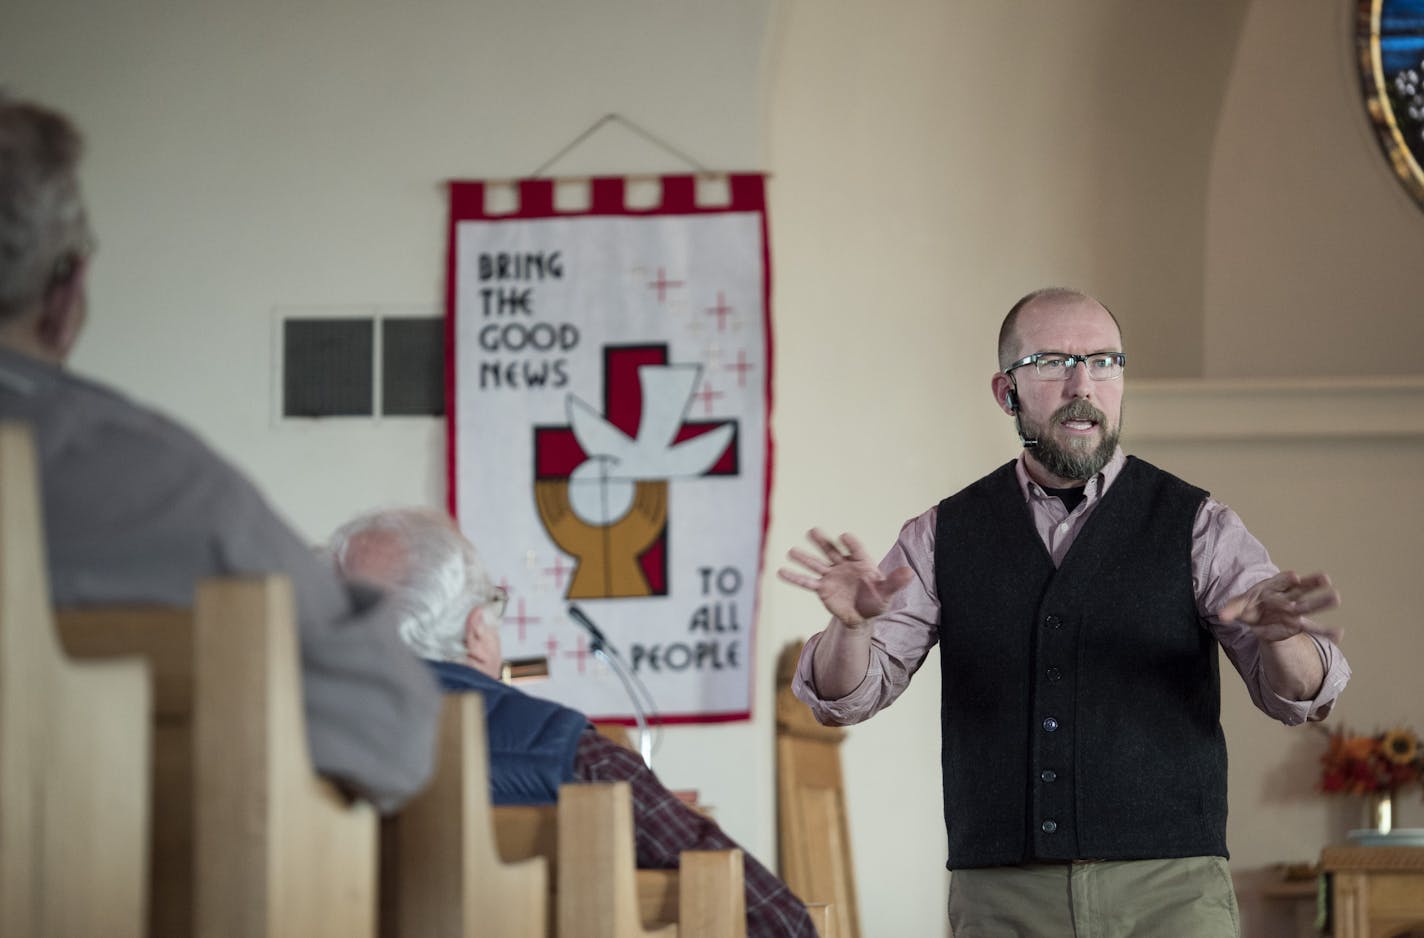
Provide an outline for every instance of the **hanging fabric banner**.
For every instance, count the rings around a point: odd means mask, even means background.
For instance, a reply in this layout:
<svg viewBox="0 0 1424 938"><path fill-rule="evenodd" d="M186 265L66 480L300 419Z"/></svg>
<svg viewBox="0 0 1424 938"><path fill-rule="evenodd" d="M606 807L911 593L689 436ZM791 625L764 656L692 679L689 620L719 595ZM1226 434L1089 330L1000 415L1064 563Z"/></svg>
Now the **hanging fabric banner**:
<svg viewBox="0 0 1424 938"><path fill-rule="evenodd" d="M549 676L522 688L581 710L596 720L632 721L631 687L641 684L664 723L747 719L751 711L755 615L770 482L771 341L764 180L759 174L725 176L731 201L715 206L698 204L695 176L661 176L661 205L647 210L627 207L622 177L590 180L587 207L568 213L556 207L553 180L520 180L518 210L504 215L486 212L486 183L452 182L446 302L450 509L465 534L476 544L493 581L509 593L501 632L505 658L547 658ZM585 615L633 672L628 686L608 663L592 655L598 640L569 613L571 604Z"/></svg>

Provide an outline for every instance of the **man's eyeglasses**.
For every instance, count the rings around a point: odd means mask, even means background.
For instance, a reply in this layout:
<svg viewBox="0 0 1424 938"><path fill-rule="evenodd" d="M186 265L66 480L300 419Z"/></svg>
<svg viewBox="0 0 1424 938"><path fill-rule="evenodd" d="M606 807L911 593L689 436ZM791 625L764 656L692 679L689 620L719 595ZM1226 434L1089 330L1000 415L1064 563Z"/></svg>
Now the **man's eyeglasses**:
<svg viewBox="0 0 1424 938"><path fill-rule="evenodd" d="M1073 368L1080 364L1084 365L1090 378L1094 380L1109 380L1121 377L1127 356L1121 352L1100 352L1080 355L1049 351L1035 353L1018 360L1003 370L1007 375L1016 369L1032 364L1039 378L1052 381L1066 380Z"/></svg>

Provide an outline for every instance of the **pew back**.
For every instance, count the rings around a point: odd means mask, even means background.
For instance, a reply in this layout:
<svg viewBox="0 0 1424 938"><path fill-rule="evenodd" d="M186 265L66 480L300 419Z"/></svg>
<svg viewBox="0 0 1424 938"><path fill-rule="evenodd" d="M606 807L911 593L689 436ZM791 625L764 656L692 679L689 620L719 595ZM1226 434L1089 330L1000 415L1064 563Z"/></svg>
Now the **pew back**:
<svg viewBox="0 0 1424 938"><path fill-rule="evenodd" d="M153 677L151 772L148 845L150 864L148 899L150 938L190 938L194 930L193 773L193 624L191 611L164 606L63 607L55 613L61 642L69 654L79 658L100 659L137 654L147 661Z"/></svg>
<svg viewBox="0 0 1424 938"><path fill-rule="evenodd" d="M198 585L194 619L195 897L197 933L205 938L268 936L275 938L370 938L376 927L376 813L368 804L351 804L333 785L315 775L307 747L291 586L283 576L205 580Z"/></svg>
<svg viewBox="0 0 1424 938"><path fill-rule="evenodd" d="M545 859L549 869L550 882L557 882L558 856L558 809L555 804L543 805L507 805L495 807L493 811L495 837L500 857L509 862L535 857ZM640 869L635 870L635 879L639 917L645 928L677 922L679 918L680 880L678 869ZM551 891L549 898L550 922L557 923L556 895ZM551 928L550 935L558 933Z"/></svg>
<svg viewBox="0 0 1424 938"><path fill-rule="evenodd" d="M559 935L584 938L641 938L649 934L672 938L679 934L676 925L644 930L637 895L633 821L630 786L625 782L566 784L560 788L557 810L559 861L557 875Z"/></svg>
<svg viewBox="0 0 1424 938"><path fill-rule="evenodd" d="M148 772L150 687L146 666L139 659L83 664L68 660L59 647L53 622L34 450L28 429L0 423L0 938L43 938L97 934L136 938L144 933L147 865Z"/></svg>
<svg viewBox="0 0 1424 938"><path fill-rule="evenodd" d="M60 616L62 637L71 654L93 659L131 652L147 658L154 672L151 846L153 861L151 936L369 936L375 934L375 814L367 805L351 805L333 785L315 776L307 751L291 590L284 577L214 579L199 584L194 610L131 606L66 609Z"/></svg>
<svg viewBox="0 0 1424 938"><path fill-rule="evenodd" d="M743 850L734 849L711 851L683 851L680 856L678 925L681 938L700 936L730 938L746 938L745 866Z"/></svg>
<svg viewBox="0 0 1424 938"><path fill-rule="evenodd" d="M383 821L381 832L381 933L384 938L490 935L543 938L548 934L551 903L547 862L532 846L518 862L504 863L498 854L489 798L488 761L482 697L474 693L447 695L442 715L436 769L431 785L398 815Z"/></svg>

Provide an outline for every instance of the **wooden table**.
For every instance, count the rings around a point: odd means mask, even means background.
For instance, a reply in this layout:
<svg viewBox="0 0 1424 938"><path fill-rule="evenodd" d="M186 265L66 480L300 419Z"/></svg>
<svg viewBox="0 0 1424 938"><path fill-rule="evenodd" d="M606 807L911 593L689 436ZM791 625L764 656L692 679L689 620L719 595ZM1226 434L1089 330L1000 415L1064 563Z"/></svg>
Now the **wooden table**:
<svg viewBox="0 0 1424 938"><path fill-rule="evenodd" d="M1321 868L1332 876L1333 938L1377 938L1405 934L1424 933L1424 847L1334 846L1323 849L1321 860Z"/></svg>

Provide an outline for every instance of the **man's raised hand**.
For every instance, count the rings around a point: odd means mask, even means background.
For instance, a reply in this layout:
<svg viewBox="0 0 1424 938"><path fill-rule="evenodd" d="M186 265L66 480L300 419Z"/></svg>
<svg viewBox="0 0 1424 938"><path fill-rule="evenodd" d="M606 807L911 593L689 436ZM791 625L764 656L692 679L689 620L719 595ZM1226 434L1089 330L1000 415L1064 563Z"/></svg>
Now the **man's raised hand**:
<svg viewBox="0 0 1424 938"><path fill-rule="evenodd" d="M893 596L913 579L913 570L904 566L884 575L866 553L860 541L850 533L842 534L840 545L813 527L807 537L819 549L821 556L793 547L787 556L803 569L784 567L777 572L782 580L816 593L827 610L845 625L854 629L886 611Z"/></svg>
<svg viewBox="0 0 1424 938"><path fill-rule="evenodd" d="M1284 571L1261 582L1226 603L1218 613L1218 618L1225 622L1238 621L1252 628L1262 641L1278 642L1303 632L1317 634L1334 641L1339 640L1340 630L1321 626L1309 618L1310 614L1336 608L1341 600L1325 573L1315 573L1303 578L1292 571Z"/></svg>

